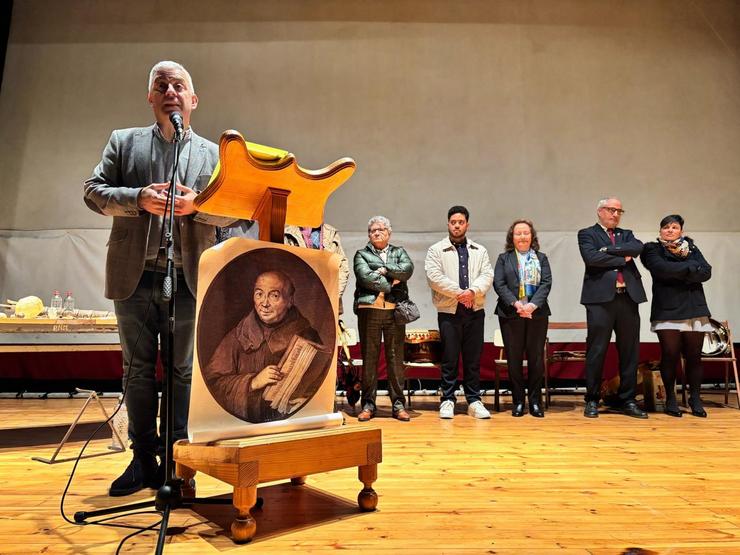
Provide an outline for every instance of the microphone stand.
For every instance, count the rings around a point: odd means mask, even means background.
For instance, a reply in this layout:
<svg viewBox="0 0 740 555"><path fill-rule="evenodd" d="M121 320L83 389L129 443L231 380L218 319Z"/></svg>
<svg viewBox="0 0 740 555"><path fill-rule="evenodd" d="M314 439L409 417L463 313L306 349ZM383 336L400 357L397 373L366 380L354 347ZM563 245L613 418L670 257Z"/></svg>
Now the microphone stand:
<svg viewBox="0 0 740 555"><path fill-rule="evenodd" d="M176 128L173 138L174 154L172 176L169 189L165 234L166 269L162 287L162 300L168 302L168 336L167 359L165 378L165 393L164 397L166 420L165 443L165 482L157 492L154 503L155 509L162 513L157 545L155 554L162 553L171 510L182 506L182 480L176 477L173 456L174 416L174 358L175 300L177 289L177 274L174 264L174 218L177 176L182 135L180 130Z"/></svg>
<svg viewBox="0 0 740 555"><path fill-rule="evenodd" d="M153 507L162 514L155 553L159 555L163 552L171 510L198 504L232 504L232 499L183 497L182 492L183 480L176 477L173 453L174 433L174 362L175 298L177 290L177 274L174 262L174 234L175 222L174 218L177 174L182 136L176 128L173 141L174 155L172 174L169 189L168 200L165 234L166 268L162 286L162 300L168 302L168 333L167 362L165 370L165 393L163 397L164 409L160 408L160 419L162 414L166 414L165 449L164 465L165 469L165 482L157 492L154 500L130 504L92 511L79 511L74 514L75 523L84 523L87 518L132 511Z"/></svg>

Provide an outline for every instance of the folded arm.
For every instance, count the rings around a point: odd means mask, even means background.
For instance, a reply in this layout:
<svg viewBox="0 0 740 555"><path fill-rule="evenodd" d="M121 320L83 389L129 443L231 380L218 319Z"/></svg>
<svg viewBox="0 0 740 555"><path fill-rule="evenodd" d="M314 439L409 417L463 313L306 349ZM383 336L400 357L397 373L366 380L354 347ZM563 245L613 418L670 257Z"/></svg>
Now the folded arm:
<svg viewBox="0 0 740 555"><path fill-rule="evenodd" d="M379 292L390 293L391 289L391 281L376 268L374 269L362 255L361 250L355 254L353 267L356 278L357 284L364 288Z"/></svg>
<svg viewBox="0 0 740 555"><path fill-rule="evenodd" d="M688 274L688 280L694 283L701 283L709 280L712 275L712 268L697 247L693 252Z"/></svg>
<svg viewBox="0 0 740 555"><path fill-rule="evenodd" d="M690 270L690 262L686 261L672 260L668 260L663 256L661 251L663 247L657 244L649 244L644 249L641 259L643 264L650 272L654 279L660 279L665 280L670 279L683 280L687 278Z"/></svg>
<svg viewBox="0 0 740 555"><path fill-rule="evenodd" d="M396 263L392 263L386 262L385 267L387 271L385 275L393 280L397 280L400 282L405 282L409 280L413 273L414 267L413 263L405 250L405 249L399 247L400 255L400 260Z"/></svg>
<svg viewBox="0 0 740 555"><path fill-rule="evenodd" d="M642 252L644 247L643 243L634 237L633 233L629 230L623 230L622 240L614 245L610 245L606 247L605 252L612 255L625 257L629 256L635 258L639 256Z"/></svg>
<svg viewBox="0 0 740 555"><path fill-rule="evenodd" d="M578 234L578 239L579 249L583 260L587 267L614 268L621 268L625 266L627 262L624 257L632 255L627 254L615 255L601 249L596 243L589 230L581 230Z"/></svg>

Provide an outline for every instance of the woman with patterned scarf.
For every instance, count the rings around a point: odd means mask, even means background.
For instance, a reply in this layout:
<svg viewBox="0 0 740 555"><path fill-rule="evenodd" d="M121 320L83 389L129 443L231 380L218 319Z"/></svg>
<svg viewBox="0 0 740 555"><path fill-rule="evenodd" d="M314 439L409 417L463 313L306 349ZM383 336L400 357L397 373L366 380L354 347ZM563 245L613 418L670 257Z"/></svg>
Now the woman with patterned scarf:
<svg viewBox="0 0 740 555"><path fill-rule="evenodd" d="M525 398L525 383L523 375L523 359L526 351L528 364L527 389L529 400L529 411L532 416L543 417L541 394L544 372L543 354L550 311L547 300L551 288L552 278L547 256L539 250L538 238L532 223L524 219L514 221L507 232L505 251L499 255L494 272L494 288L499 297L495 312L498 316L508 361L508 367L513 399L512 416L519 417L524 416Z"/></svg>
<svg viewBox="0 0 740 555"><path fill-rule="evenodd" d="M701 283L711 279L711 268L692 239L683 234L684 219L679 215L675 214L664 217L660 224L659 236L655 242L646 243L641 258L643 264L650 271L653 281L653 296L651 310L651 330L657 333L661 348L661 374L667 393L665 413L671 416L681 417L682 413L678 408L675 391L676 366L682 353L686 363L685 370L690 390L690 406L692 415L699 417L708 416L701 403L700 390L702 379L701 351L705 332L713 330L709 322L710 313Z"/></svg>

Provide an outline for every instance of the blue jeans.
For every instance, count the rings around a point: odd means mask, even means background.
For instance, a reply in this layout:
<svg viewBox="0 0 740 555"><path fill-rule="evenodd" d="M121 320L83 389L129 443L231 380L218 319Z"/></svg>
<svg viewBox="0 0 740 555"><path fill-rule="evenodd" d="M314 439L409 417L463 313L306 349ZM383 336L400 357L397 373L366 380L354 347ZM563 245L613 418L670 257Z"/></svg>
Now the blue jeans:
<svg viewBox="0 0 740 555"><path fill-rule="evenodd" d="M156 422L158 410L158 391L156 379L156 365L160 342L163 368L167 369L168 335L168 303L161 299L161 286L164 274L144 270L136 290L128 299L114 302L123 357L123 386L129 421L129 436L135 453L164 455L166 423L166 390L163 386L162 408L158 436ZM173 441L187 438L187 428L192 368L195 310L195 300L179 271L175 297L174 362L174 428Z"/></svg>

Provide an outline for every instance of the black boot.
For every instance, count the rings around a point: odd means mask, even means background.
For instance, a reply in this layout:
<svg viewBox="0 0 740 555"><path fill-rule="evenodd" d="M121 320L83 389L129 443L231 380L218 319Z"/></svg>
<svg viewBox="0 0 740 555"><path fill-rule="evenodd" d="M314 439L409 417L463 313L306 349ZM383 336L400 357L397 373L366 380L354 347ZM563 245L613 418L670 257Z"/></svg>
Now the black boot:
<svg viewBox="0 0 740 555"><path fill-rule="evenodd" d="M155 483L157 480L157 462L154 454L134 451L134 457L124 472L115 480L112 483L109 490L109 495L114 497L130 495L146 487L152 488L157 487Z"/></svg>
<svg viewBox="0 0 740 555"><path fill-rule="evenodd" d="M679 408L675 394L675 390L671 389L667 389L666 402L665 406L664 411L667 415L675 417L681 417L682 413Z"/></svg>
<svg viewBox="0 0 740 555"><path fill-rule="evenodd" d="M702 368L700 361L695 363L693 359L690 364L687 360L687 376L689 383L689 390L690 394L689 401L689 405L692 415L697 417L706 418L707 414L703 407L700 395L702 380Z"/></svg>
<svg viewBox="0 0 740 555"><path fill-rule="evenodd" d="M692 395L689 400L689 405L691 410L691 414L696 417L707 418L707 413L703 407L701 399L698 395L694 396Z"/></svg>

